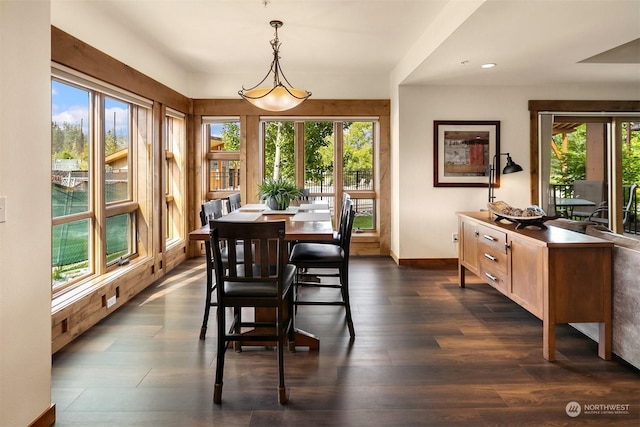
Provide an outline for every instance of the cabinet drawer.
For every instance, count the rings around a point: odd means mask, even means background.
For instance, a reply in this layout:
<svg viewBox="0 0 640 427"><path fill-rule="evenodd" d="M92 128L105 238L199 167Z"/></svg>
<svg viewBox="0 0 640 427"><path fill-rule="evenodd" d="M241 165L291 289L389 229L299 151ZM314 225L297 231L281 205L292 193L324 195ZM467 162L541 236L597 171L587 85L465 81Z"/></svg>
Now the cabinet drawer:
<svg viewBox="0 0 640 427"><path fill-rule="evenodd" d="M486 263L482 262L480 266L480 277L492 286L501 292L506 294L508 289L507 282L507 274L497 269L492 265L487 265Z"/></svg>
<svg viewBox="0 0 640 427"><path fill-rule="evenodd" d="M485 269L493 271L498 271L505 274L507 273L507 253L503 250L501 251L487 245L481 245L480 248L481 252L478 254L480 263Z"/></svg>
<svg viewBox="0 0 640 427"><path fill-rule="evenodd" d="M505 232L487 227L482 225L478 226L479 235L478 239L480 246L480 252L484 251L483 245L488 247L493 248L497 252L506 253L507 234Z"/></svg>

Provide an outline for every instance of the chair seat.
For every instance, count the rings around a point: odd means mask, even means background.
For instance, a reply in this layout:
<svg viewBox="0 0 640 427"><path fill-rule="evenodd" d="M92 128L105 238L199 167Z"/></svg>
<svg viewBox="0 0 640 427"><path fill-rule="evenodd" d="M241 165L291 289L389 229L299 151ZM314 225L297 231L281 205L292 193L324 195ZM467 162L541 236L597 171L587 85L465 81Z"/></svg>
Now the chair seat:
<svg viewBox="0 0 640 427"><path fill-rule="evenodd" d="M344 257L344 252L343 248L337 245L317 243L299 243L294 246L290 256L290 262L295 263L313 262L315 264L331 264L343 262Z"/></svg>
<svg viewBox="0 0 640 427"><path fill-rule="evenodd" d="M224 289L227 296L232 297L273 297L277 295L277 285L274 281L256 282L242 282L226 281ZM285 271L283 273L283 294L286 294L289 288L292 284L296 273L296 267L290 264L285 267Z"/></svg>

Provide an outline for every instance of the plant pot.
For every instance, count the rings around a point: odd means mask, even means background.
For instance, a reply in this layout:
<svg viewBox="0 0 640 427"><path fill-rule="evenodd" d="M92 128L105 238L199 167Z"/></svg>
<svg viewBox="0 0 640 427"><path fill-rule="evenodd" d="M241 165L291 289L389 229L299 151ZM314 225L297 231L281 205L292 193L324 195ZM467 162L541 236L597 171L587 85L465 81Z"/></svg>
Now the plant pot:
<svg viewBox="0 0 640 427"><path fill-rule="evenodd" d="M277 199L273 197L271 197L266 199L266 203L268 207L272 210L286 210L289 206L289 201L285 199L283 203L279 204Z"/></svg>

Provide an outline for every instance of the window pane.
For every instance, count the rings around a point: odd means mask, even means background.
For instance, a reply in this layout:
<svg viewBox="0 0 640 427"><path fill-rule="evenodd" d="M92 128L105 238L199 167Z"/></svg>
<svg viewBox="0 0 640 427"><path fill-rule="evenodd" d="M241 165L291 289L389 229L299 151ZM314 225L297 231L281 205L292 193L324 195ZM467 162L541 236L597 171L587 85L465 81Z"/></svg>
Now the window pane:
<svg viewBox="0 0 640 427"><path fill-rule="evenodd" d="M105 108L104 112L105 116L104 144L105 164L105 202L107 203L126 200L130 200L129 189L129 181L128 177L129 167L130 127L130 104L109 97L105 97Z"/></svg>
<svg viewBox="0 0 640 427"><path fill-rule="evenodd" d="M354 190L373 190L373 122L345 122L343 125L343 163L344 167L343 176L343 187L345 191Z"/></svg>
<svg viewBox="0 0 640 427"><path fill-rule="evenodd" d="M265 125L264 146L265 178L284 178L290 180L295 180L294 133L294 122L267 122Z"/></svg>
<svg viewBox="0 0 640 427"><path fill-rule="evenodd" d="M219 123L213 123L209 125L209 132L210 138L209 151L222 151L239 152L240 148L240 122L221 122Z"/></svg>
<svg viewBox="0 0 640 427"><path fill-rule="evenodd" d="M60 288L70 281L91 272L88 257L90 220L86 219L55 226L52 229L52 277L53 289Z"/></svg>
<svg viewBox="0 0 640 427"><path fill-rule="evenodd" d="M239 191L241 184L239 154L240 146L240 123L236 121L213 123L208 125L209 143L209 153L214 157L219 153L218 159L210 160L208 165L209 173L209 180L208 191ZM235 153L231 158L228 153Z"/></svg>
<svg viewBox="0 0 640 427"><path fill-rule="evenodd" d="M334 193L333 182L334 148L334 122L305 122L304 148L305 168L305 187L312 193Z"/></svg>
<svg viewBox="0 0 640 427"><path fill-rule="evenodd" d="M78 212L85 212L89 210L89 200L88 193L90 188L89 181L89 151L90 143L88 130L90 126L89 118L90 104L90 95L88 91L56 81L52 79L52 214L54 218Z"/></svg>
<svg viewBox="0 0 640 427"><path fill-rule="evenodd" d="M165 118L165 179L166 215L165 214L166 227L165 236L167 240L177 239L181 237L183 228L182 213L184 210L184 197L185 175L184 171L185 123L183 119L167 115Z"/></svg>
<svg viewBox="0 0 640 427"><path fill-rule="evenodd" d="M353 228L354 232L358 232L358 230L371 230L375 228L375 199L352 199L356 214L354 220Z"/></svg>
<svg viewBox="0 0 640 427"><path fill-rule="evenodd" d="M133 242L132 235L132 226L131 228L133 214L126 213L106 218L106 225L107 255L107 264L121 257L126 257L135 251L130 242Z"/></svg>
<svg viewBox="0 0 640 427"><path fill-rule="evenodd" d="M209 184L209 191L221 191L240 190L240 173L239 162L234 160L229 161L227 160L211 160L209 163L209 171L210 175Z"/></svg>

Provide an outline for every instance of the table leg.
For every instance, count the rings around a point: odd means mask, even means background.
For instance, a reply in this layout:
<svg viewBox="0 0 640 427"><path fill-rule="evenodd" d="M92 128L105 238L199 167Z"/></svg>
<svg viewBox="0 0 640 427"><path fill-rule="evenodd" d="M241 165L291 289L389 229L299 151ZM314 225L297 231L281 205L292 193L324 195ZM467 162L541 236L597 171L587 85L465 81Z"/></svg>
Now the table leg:
<svg viewBox="0 0 640 427"><path fill-rule="evenodd" d="M555 324L547 319L543 319L543 356L545 360L550 361L555 361Z"/></svg>

